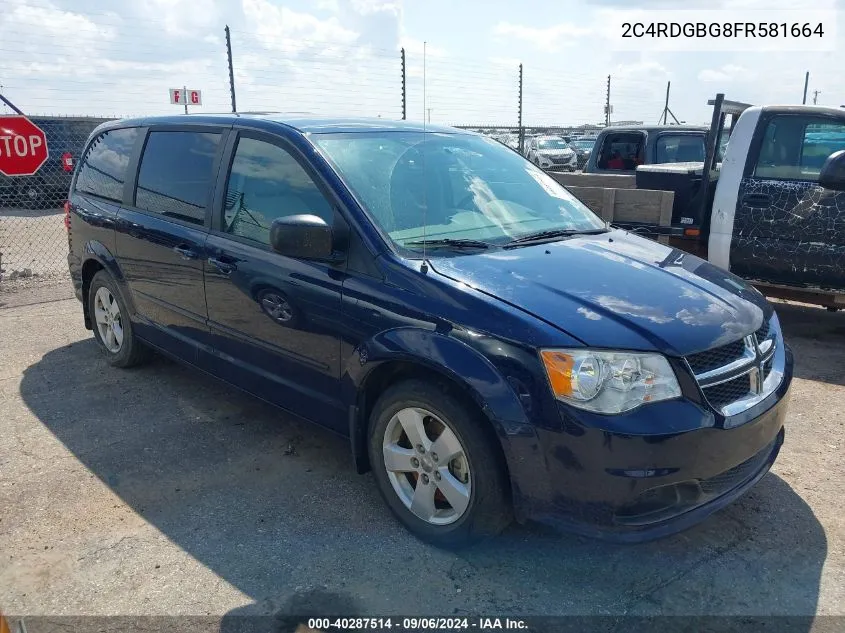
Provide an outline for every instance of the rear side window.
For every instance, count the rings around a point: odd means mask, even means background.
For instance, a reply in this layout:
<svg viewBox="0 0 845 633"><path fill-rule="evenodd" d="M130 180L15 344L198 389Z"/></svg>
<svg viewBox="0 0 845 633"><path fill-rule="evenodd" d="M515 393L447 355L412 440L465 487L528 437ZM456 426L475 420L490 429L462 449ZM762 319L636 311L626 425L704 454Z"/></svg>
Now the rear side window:
<svg viewBox="0 0 845 633"><path fill-rule="evenodd" d="M755 176L759 178L787 180L796 180L817 182L823 164L830 155L845 148L845 122L839 123L820 117L789 115L775 116L769 123L764 136L755 170Z"/></svg>
<svg viewBox="0 0 845 633"><path fill-rule="evenodd" d="M305 170L287 151L276 145L243 136L238 142L227 187L223 226L225 232L268 245L270 230L273 220L282 217L304 214L320 216L328 225L333 223L333 208Z"/></svg>
<svg viewBox="0 0 845 633"><path fill-rule="evenodd" d="M683 134L661 134L657 140L655 146L655 163L703 162L705 153L704 137L699 135Z"/></svg>
<svg viewBox="0 0 845 633"><path fill-rule="evenodd" d="M206 208L211 197L215 176L213 168L221 134L189 131L154 131L149 134L140 166L134 205L139 209L199 225L204 223Z"/></svg>
<svg viewBox="0 0 845 633"><path fill-rule="evenodd" d="M625 171L635 170L637 166L643 163L643 151L645 143L645 134L638 132L607 133L601 147L600 154L597 160L597 166L601 169Z"/></svg>
<svg viewBox="0 0 845 633"><path fill-rule="evenodd" d="M91 143L85 156L76 183L76 191L94 195L120 203L123 197L123 189L126 178L128 164L139 133L138 127L110 130L101 134Z"/></svg>

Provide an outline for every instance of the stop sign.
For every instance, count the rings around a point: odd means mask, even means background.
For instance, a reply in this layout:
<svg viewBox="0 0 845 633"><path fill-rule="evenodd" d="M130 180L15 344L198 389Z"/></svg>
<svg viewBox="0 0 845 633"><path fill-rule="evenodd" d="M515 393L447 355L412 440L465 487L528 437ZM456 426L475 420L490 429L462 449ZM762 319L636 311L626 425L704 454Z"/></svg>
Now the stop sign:
<svg viewBox="0 0 845 633"><path fill-rule="evenodd" d="M9 176L25 176L35 174L48 158L48 149L44 132L24 116L1 116L0 121L0 173Z"/></svg>

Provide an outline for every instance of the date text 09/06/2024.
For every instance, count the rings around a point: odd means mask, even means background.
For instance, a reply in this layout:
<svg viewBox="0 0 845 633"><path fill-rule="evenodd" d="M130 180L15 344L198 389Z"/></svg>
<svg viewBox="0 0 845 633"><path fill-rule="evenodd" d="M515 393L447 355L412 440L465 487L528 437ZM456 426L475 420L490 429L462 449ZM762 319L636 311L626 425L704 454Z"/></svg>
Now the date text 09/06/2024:
<svg viewBox="0 0 845 633"><path fill-rule="evenodd" d="M482 617L469 618L465 617L405 617L401 618L387 617L352 617L350 618L311 618L306 622L309 629L326 631L335 630L371 630L376 631L396 629L402 631L446 630L527 630L528 626L524 620L514 618Z"/></svg>

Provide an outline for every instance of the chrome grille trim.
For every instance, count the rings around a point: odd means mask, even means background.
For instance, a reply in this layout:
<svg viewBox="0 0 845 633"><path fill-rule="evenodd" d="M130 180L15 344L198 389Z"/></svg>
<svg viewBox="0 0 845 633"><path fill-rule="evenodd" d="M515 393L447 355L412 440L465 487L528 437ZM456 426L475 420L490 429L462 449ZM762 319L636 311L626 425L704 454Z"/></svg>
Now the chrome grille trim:
<svg viewBox="0 0 845 633"><path fill-rule="evenodd" d="M743 340L744 345L742 356L727 364L699 374L694 374L696 379L702 387L707 386L728 380L736 376L719 380L727 374L735 374L736 371L752 365L756 357L754 346L750 336Z"/></svg>
<svg viewBox="0 0 845 633"><path fill-rule="evenodd" d="M743 338L743 348L742 355L720 367L696 374L689 362L685 359L705 398L712 408L726 417L734 416L757 404L770 395L782 382L785 359L783 345L778 344L779 338L776 317L773 315L771 322L763 324L757 331ZM712 403L707 390L744 378L749 385L746 394L731 402L725 403L718 400L716 391L710 395L717 400ZM721 394L723 401L726 394L723 388Z"/></svg>

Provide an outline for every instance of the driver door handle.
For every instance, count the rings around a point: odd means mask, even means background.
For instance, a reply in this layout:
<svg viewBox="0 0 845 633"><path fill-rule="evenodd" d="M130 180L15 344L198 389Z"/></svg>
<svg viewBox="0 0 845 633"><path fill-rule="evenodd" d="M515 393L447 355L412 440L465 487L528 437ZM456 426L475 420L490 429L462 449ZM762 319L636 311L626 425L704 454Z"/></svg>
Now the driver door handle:
<svg viewBox="0 0 845 633"><path fill-rule="evenodd" d="M237 269L236 264L224 261L221 259L211 257L206 261L210 264L217 269L217 271L224 275L228 275Z"/></svg>

